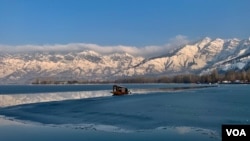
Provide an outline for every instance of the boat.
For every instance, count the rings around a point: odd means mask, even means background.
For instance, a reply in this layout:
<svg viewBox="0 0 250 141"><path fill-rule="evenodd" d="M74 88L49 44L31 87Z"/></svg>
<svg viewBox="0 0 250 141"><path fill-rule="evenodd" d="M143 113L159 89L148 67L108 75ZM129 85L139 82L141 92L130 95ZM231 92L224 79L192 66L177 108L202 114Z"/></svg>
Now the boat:
<svg viewBox="0 0 250 141"><path fill-rule="evenodd" d="M131 93L128 89L128 88L121 86L117 85L113 85L113 91L110 93L113 93L114 96L126 95Z"/></svg>

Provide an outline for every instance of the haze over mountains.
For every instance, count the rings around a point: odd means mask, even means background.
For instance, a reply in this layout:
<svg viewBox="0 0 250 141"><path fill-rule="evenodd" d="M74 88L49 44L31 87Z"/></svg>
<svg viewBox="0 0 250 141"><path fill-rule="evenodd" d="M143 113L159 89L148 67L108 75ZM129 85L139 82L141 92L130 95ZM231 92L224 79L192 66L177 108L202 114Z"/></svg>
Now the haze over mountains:
<svg viewBox="0 0 250 141"><path fill-rule="evenodd" d="M184 42L177 44L179 48L169 50L170 47L162 47L153 46L141 49L134 47L128 48L124 46L117 47L117 49L110 53L111 48L107 47L102 47L92 44L70 44L71 48L61 45L60 49L56 50L46 49L42 46L32 47L37 49L27 51L23 51L21 47L16 49L19 51L12 51L2 48L0 55L0 83L4 84L13 83L30 83L37 78L53 78L65 80L110 80L128 76L139 76L144 75L148 76L157 75L171 75L183 73L192 73L201 74L208 73L215 68L220 71L249 69L250 65L250 39L212 39L208 37L193 43L188 43Z"/></svg>

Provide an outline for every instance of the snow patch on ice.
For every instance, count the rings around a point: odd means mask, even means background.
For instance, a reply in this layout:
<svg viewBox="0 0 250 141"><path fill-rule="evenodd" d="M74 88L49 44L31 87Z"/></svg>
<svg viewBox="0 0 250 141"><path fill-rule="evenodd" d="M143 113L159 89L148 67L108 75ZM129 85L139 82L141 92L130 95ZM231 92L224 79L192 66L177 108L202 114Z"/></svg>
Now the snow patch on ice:
<svg viewBox="0 0 250 141"><path fill-rule="evenodd" d="M17 121L14 119L8 118L4 116L0 115L0 126L4 126L17 125L24 125L22 123Z"/></svg>
<svg viewBox="0 0 250 141"><path fill-rule="evenodd" d="M119 127L108 125L104 125L98 124L100 125L92 124L82 124L72 125L69 124L65 125L58 125L60 126L70 128L84 130L89 130L100 131L109 132L124 133L131 133L135 131L124 129L123 129Z"/></svg>
<svg viewBox="0 0 250 141"><path fill-rule="evenodd" d="M220 138L220 134L219 136L218 132L214 131L214 130L202 128L196 127L180 126L176 126L178 127L159 127L155 129L158 130L166 130L175 132L182 135L184 134L197 133L198 133L210 136L212 138L220 139L218 138Z"/></svg>
<svg viewBox="0 0 250 141"><path fill-rule="evenodd" d="M28 104L35 103L44 102L57 101L68 100L79 99L96 97L111 96L111 94L109 90L102 90L100 91L88 91L70 92L65 92L51 93L47 93L29 94L20 94L4 95L0 95L0 107L12 106L24 104Z"/></svg>

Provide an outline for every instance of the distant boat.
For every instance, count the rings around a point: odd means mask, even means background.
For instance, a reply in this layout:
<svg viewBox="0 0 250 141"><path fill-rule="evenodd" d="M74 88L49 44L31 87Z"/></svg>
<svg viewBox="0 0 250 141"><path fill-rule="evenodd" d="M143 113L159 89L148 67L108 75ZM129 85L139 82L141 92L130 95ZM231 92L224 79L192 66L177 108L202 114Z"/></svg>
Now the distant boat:
<svg viewBox="0 0 250 141"><path fill-rule="evenodd" d="M113 85L113 91L110 93L113 93L114 96L126 95L131 93L128 89L128 88L121 86L117 85Z"/></svg>

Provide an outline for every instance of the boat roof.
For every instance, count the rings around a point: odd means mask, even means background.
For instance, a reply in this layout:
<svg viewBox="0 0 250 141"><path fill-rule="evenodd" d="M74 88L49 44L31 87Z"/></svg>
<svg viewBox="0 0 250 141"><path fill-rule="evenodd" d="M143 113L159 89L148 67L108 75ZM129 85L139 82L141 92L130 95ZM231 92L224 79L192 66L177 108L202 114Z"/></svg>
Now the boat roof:
<svg viewBox="0 0 250 141"><path fill-rule="evenodd" d="M113 85L113 87L117 87L126 88L126 87L119 85Z"/></svg>

